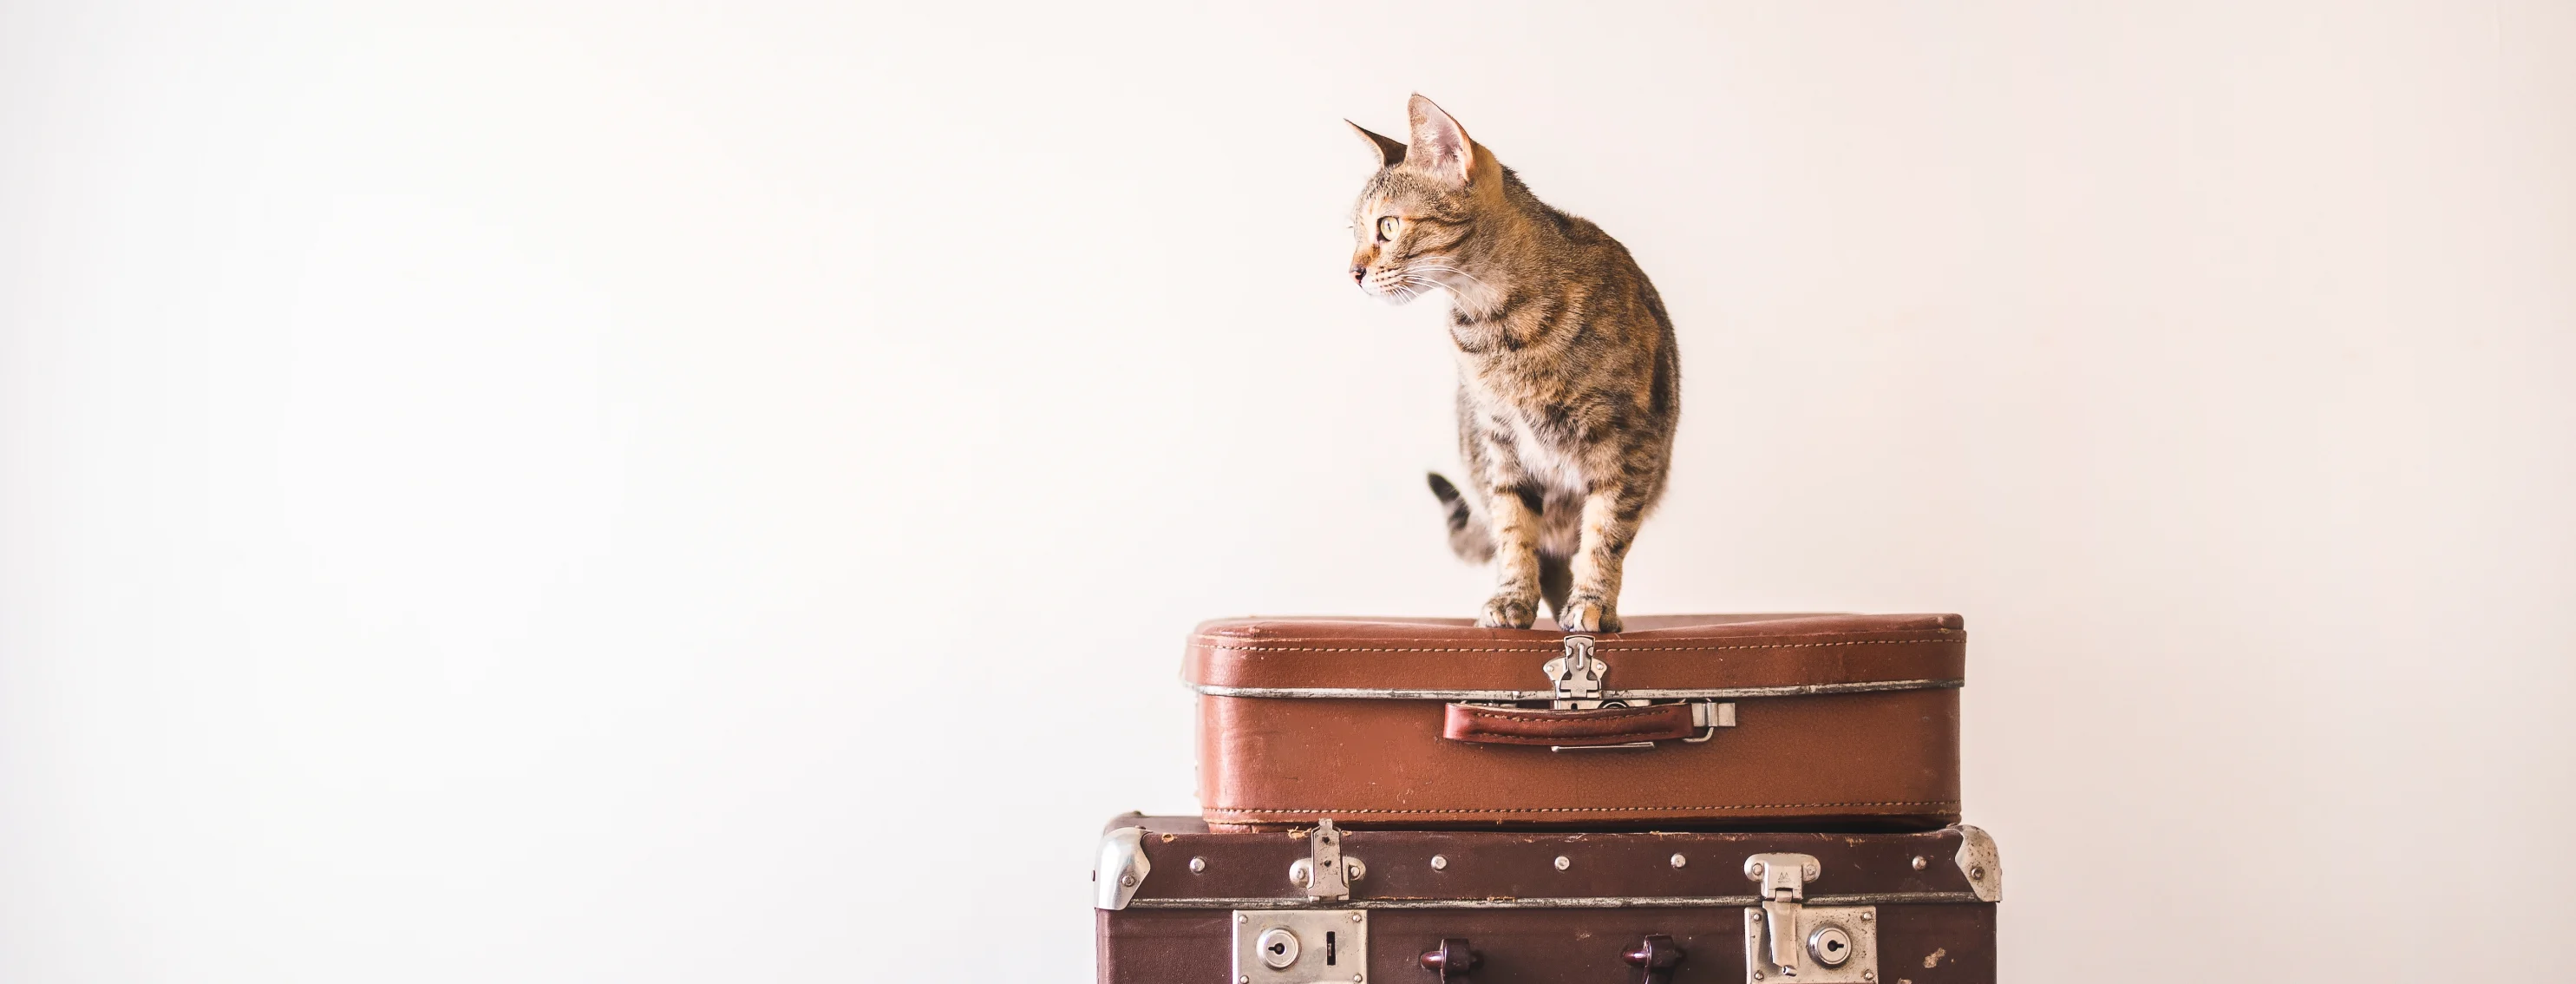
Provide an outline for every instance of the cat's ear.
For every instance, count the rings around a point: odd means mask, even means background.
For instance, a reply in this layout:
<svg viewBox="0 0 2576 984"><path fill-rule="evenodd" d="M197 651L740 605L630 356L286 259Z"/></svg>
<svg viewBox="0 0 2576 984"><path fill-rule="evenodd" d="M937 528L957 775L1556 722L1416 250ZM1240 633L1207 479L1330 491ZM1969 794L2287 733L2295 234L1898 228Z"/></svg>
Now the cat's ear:
<svg viewBox="0 0 2576 984"><path fill-rule="evenodd" d="M1426 97L1414 93L1409 100L1410 131L1411 141L1406 158L1415 169L1457 184L1467 184L1474 170L1476 145L1457 121Z"/></svg>
<svg viewBox="0 0 2576 984"><path fill-rule="evenodd" d="M1350 128L1369 143L1381 162L1381 167L1390 168L1401 164L1405 158L1407 150L1406 144L1388 137L1375 133L1346 120Z"/></svg>

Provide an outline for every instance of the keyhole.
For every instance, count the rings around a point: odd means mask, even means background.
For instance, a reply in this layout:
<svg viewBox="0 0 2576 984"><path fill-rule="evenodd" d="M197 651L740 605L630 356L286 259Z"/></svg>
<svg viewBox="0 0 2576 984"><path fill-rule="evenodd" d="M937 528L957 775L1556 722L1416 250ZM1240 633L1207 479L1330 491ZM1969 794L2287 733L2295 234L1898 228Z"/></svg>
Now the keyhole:
<svg viewBox="0 0 2576 984"><path fill-rule="evenodd" d="M1847 931L1838 926L1826 925L1817 928L1807 941L1809 952L1825 967L1838 967L1852 959L1854 943Z"/></svg>
<svg viewBox="0 0 2576 984"><path fill-rule="evenodd" d="M1326 936L1326 966L1331 966L1337 963L1337 932L1327 931Z"/></svg>
<svg viewBox="0 0 2576 984"><path fill-rule="evenodd" d="M1274 927L1264 932L1255 942L1255 951L1262 962L1275 969L1285 969L1298 961L1300 944L1294 935L1283 927Z"/></svg>

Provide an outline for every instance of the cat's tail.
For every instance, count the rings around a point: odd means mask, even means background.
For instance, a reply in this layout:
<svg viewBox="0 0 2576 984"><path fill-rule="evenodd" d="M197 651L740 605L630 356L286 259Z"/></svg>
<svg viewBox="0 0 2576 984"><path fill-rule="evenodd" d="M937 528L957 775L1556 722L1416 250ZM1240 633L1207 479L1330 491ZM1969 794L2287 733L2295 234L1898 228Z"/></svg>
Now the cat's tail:
<svg viewBox="0 0 2576 984"><path fill-rule="evenodd" d="M1475 521L1470 505L1457 487L1437 472L1427 475L1430 489L1444 507L1450 542L1454 552L1463 560L1479 564L1491 561L1495 553L1495 547L1484 524Z"/></svg>

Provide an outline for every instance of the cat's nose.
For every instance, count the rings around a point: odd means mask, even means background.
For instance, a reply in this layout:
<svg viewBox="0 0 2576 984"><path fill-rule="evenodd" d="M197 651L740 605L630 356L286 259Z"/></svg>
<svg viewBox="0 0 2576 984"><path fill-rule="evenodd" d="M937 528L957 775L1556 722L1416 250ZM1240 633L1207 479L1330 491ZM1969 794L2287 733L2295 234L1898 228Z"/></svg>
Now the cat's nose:
<svg viewBox="0 0 2576 984"><path fill-rule="evenodd" d="M1350 272L1355 282L1356 283L1364 281L1366 274L1366 266L1359 264L1355 264L1350 267Z"/></svg>

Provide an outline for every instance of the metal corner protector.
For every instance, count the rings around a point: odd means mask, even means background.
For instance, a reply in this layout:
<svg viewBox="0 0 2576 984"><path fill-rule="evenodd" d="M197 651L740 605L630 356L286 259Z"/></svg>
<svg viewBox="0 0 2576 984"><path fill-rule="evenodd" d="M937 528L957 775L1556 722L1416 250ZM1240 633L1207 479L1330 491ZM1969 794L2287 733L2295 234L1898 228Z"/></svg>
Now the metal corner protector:
<svg viewBox="0 0 2576 984"><path fill-rule="evenodd" d="M1143 827L1120 827L1107 832L1103 837L1094 874L1097 909L1114 911L1126 908L1150 872L1150 863L1142 848Z"/></svg>
<svg viewBox="0 0 2576 984"><path fill-rule="evenodd" d="M1980 902L1999 903L2002 897L2000 860L1997 846L1991 836L1980 828L1959 823L1952 828L1961 833L1962 841L1953 861L1967 878L1973 892Z"/></svg>

